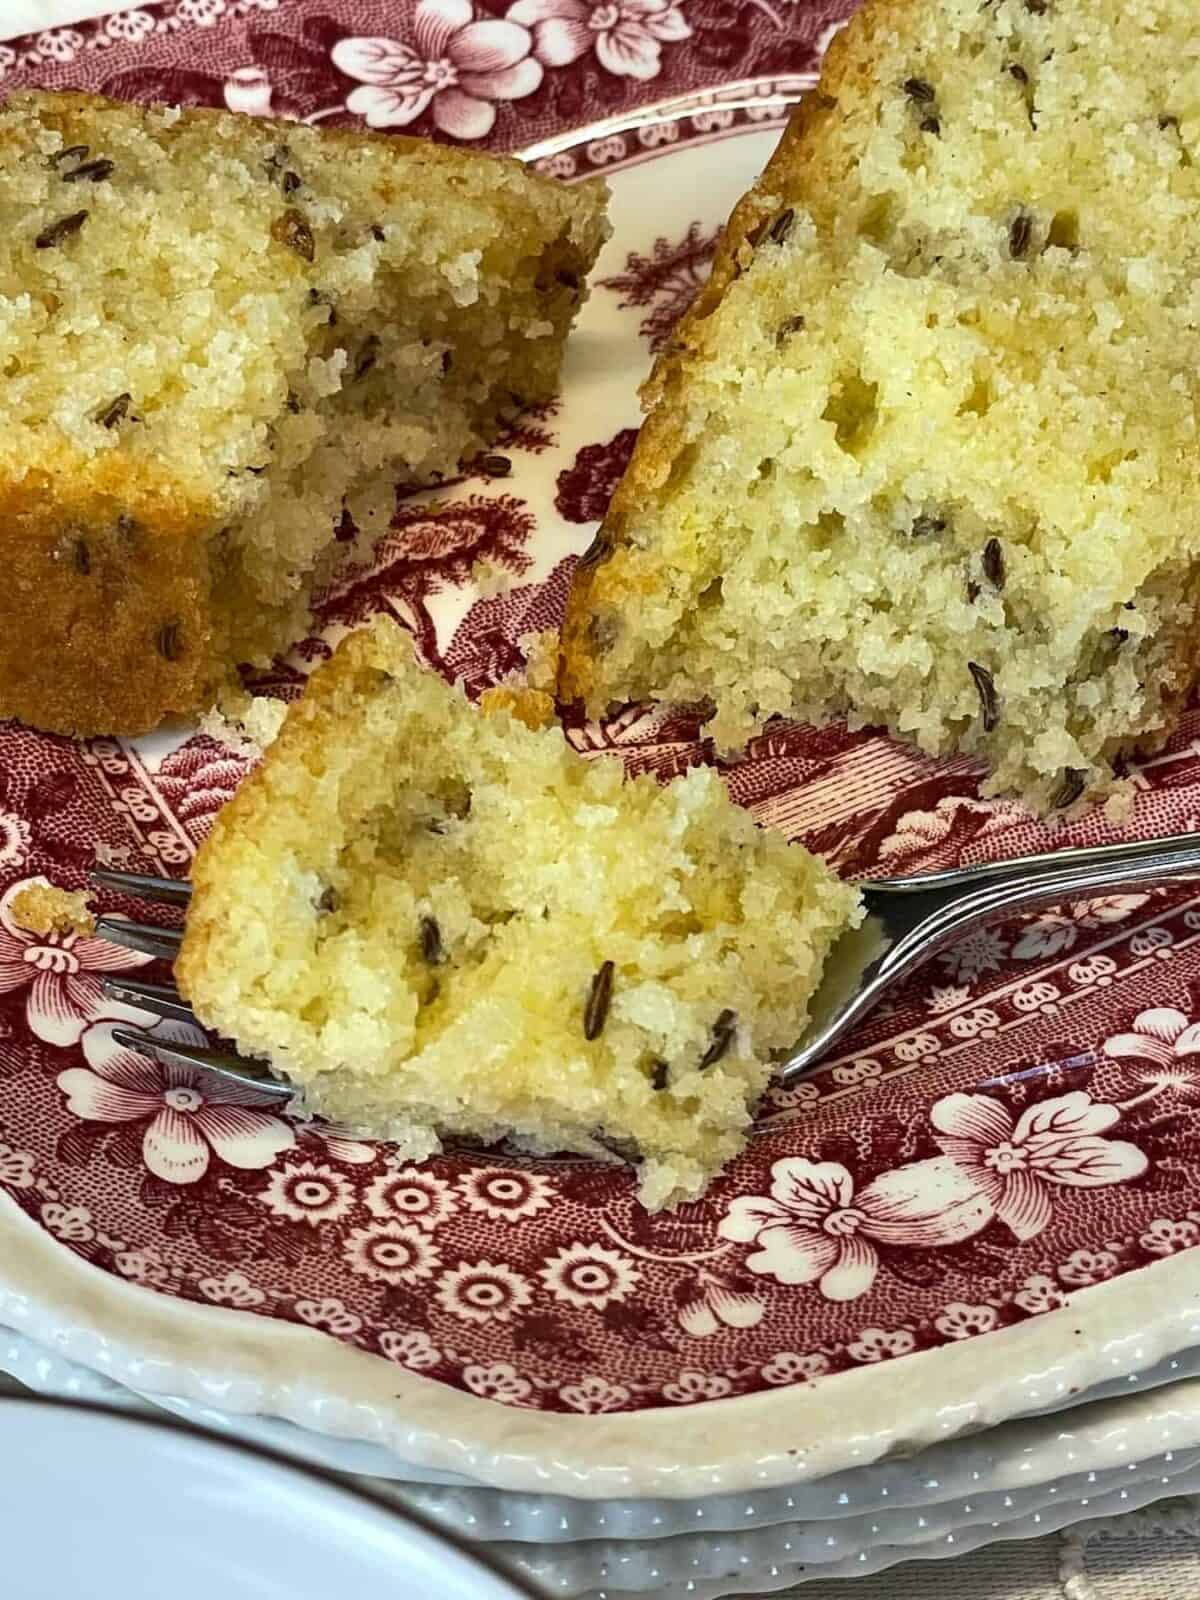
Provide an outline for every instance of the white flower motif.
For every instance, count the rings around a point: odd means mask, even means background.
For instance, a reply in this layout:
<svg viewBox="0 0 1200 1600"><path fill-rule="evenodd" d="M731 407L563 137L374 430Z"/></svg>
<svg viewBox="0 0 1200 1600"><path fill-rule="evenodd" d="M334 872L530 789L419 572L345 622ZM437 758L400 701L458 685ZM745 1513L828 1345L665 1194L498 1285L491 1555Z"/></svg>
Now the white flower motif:
<svg viewBox="0 0 1200 1600"><path fill-rule="evenodd" d="M392 1221L357 1229L350 1233L344 1254L352 1270L372 1280L392 1285L410 1284L431 1278L441 1265L440 1253L420 1228Z"/></svg>
<svg viewBox="0 0 1200 1600"><path fill-rule="evenodd" d="M349 1214L354 1204L354 1189L347 1179L331 1167L305 1162L286 1164L272 1171L262 1197L265 1204L275 1215L316 1228L320 1223L337 1221Z"/></svg>
<svg viewBox="0 0 1200 1600"><path fill-rule="evenodd" d="M66 1243L84 1243L92 1240L95 1235L90 1210L81 1206L70 1207L58 1202L47 1202L41 1206L41 1218L48 1231Z"/></svg>
<svg viewBox="0 0 1200 1600"><path fill-rule="evenodd" d="M916 1345L915 1335L908 1329L887 1330L876 1327L868 1327L861 1330L858 1339L848 1344L846 1350L851 1359L865 1364L894 1359L912 1352Z"/></svg>
<svg viewBox="0 0 1200 1600"><path fill-rule="evenodd" d="M413 1370L427 1370L438 1365L443 1358L441 1350L434 1346L428 1335L420 1330L409 1330L401 1331L388 1329L379 1334L380 1351L390 1360Z"/></svg>
<svg viewBox="0 0 1200 1600"><path fill-rule="evenodd" d="M226 0L177 0L175 15L184 22L203 27L213 26L226 12Z"/></svg>
<svg viewBox="0 0 1200 1600"><path fill-rule="evenodd" d="M168 1262L157 1247L149 1245L137 1250L118 1252L115 1257L117 1269L124 1276L134 1281L153 1287L166 1287L179 1277L179 1270L175 1265Z"/></svg>
<svg viewBox="0 0 1200 1600"><path fill-rule="evenodd" d="M631 1398L631 1391L622 1384L612 1384L599 1375L586 1375L573 1384L564 1385L558 1390L559 1395L573 1410L586 1414L599 1414L616 1411L627 1405Z"/></svg>
<svg viewBox="0 0 1200 1600"><path fill-rule="evenodd" d="M1150 1063L1150 1070L1139 1074L1145 1087L1171 1090L1188 1100L1200 1100L1200 1023L1191 1023L1183 1012L1175 1008L1159 1007L1143 1011L1134 1017L1131 1032L1114 1035L1104 1042L1103 1052L1112 1059L1133 1059Z"/></svg>
<svg viewBox="0 0 1200 1600"><path fill-rule="evenodd" d="M37 51L46 58L61 63L67 63L74 60L83 43L83 37L77 30L69 28L59 28L44 31L38 34L35 42Z"/></svg>
<svg viewBox="0 0 1200 1600"><path fill-rule="evenodd" d="M788 1157L773 1164L770 1196L742 1196L733 1201L717 1232L724 1238L759 1246L746 1260L746 1268L786 1284L817 1284L823 1297L835 1301L855 1300L870 1290L878 1269L877 1243L929 1248L959 1242L986 1227L993 1214L990 1203L954 1163L942 1157L908 1165L880 1175L856 1195L853 1177L842 1164Z"/></svg>
<svg viewBox="0 0 1200 1600"><path fill-rule="evenodd" d="M27 988L26 1019L33 1034L47 1044L66 1047L77 1043L88 1024L102 1017L152 1025L154 1017L143 1010L106 999L98 974L126 971L145 966L151 957L121 948L102 939L72 933L36 935L20 927L11 914L12 901L31 885L50 886L46 878L39 876L13 883L0 899L0 995Z"/></svg>
<svg viewBox="0 0 1200 1600"><path fill-rule="evenodd" d="M521 1170L497 1167L484 1167L470 1170L460 1175L456 1186L470 1211L484 1215L493 1220L515 1222L537 1214L549 1208L557 1195L556 1187L545 1177Z"/></svg>
<svg viewBox="0 0 1200 1600"><path fill-rule="evenodd" d="M761 1369L761 1375L768 1384L783 1386L812 1381L829 1371L830 1359L822 1352L802 1353L783 1351L775 1354Z"/></svg>
<svg viewBox="0 0 1200 1600"><path fill-rule="evenodd" d="M972 983L986 973L998 970L1009 953L1009 946L992 928L978 928L958 941L938 957L954 981Z"/></svg>
<svg viewBox="0 0 1200 1600"><path fill-rule="evenodd" d="M513 1316L532 1302L532 1289L525 1278L504 1265L482 1261L475 1263L464 1263L441 1276L436 1289L436 1300L446 1311L467 1322L510 1322Z"/></svg>
<svg viewBox="0 0 1200 1600"><path fill-rule="evenodd" d="M366 1190L365 1201L368 1211L380 1220L399 1219L414 1223L431 1232L456 1212L457 1206L449 1184L435 1175L412 1166L406 1166L398 1170L386 1173L373 1181Z"/></svg>
<svg viewBox="0 0 1200 1600"><path fill-rule="evenodd" d="M1015 1304L1030 1314L1041 1314L1058 1308L1065 1303L1065 1297L1053 1278L1046 1274L1035 1274L1025 1279L1020 1290L1014 1296Z"/></svg>
<svg viewBox="0 0 1200 1600"><path fill-rule="evenodd" d="M463 1368L463 1378L469 1390L478 1396L504 1404L519 1406L528 1404L532 1393L532 1385L529 1380L519 1375L510 1363L497 1362L487 1366L472 1364Z"/></svg>
<svg viewBox="0 0 1200 1600"><path fill-rule="evenodd" d="M251 1284L244 1273L232 1270L220 1278L206 1277L199 1280L198 1287L205 1298L214 1304L228 1306L239 1309L246 1309L263 1304L266 1299L265 1293Z"/></svg>
<svg viewBox="0 0 1200 1600"><path fill-rule="evenodd" d="M15 1149L6 1144L0 1143L0 1186L23 1189L32 1187L34 1182L35 1160L33 1153Z"/></svg>
<svg viewBox="0 0 1200 1600"><path fill-rule="evenodd" d="M233 70L224 81L222 92L227 109L243 114L264 117L280 114L273 109L273 87L267 73L259 66L244 66Z"/></svg>
<svg viewBox="0 0 1200 1600"><path fill-rule="evenodd" d="M1101 1249L1097 1250L1082 1248L1071 1253L1057 1268L1058 1275L1062 1282L1073 1287L1079 1287L1095 1283L1111 1277L1119 1268L1119 1259L1112 1251Z"/></svg>
<svg viewBox="0 0 1200 1600"><path fill-rule="evenodd" d="M495 101L512 100L532 94L542 83L543 66L531 56L531 33L510 19L475 18L471 0L418 0L413 16L413 46L385 37L357 37L340 40L332 50L334 65L364 86L352 91L345 102L351 112L362 115L373 129L409 125L429 107L438 130L457 139L480 139L490 133L496 119Z"/></svg>
<svg viewBox="0 0 1200 1600"><path fill-rule="evenodd" d="M754 1327L761 1321L765 1311L765 1305L758 1297L731 1281L703 1268L692 1278L681 1280L676 1295L678 1321L685 1332L694 1337L703 1338L718 1332L722 1327L747 1328Z"/></svg>
<svg viewBox="0 0 1200 1600"><path fill-rule="evenodd" d="M1052 956L1073 948L1082 929L1091 929L1125 920L1150 899L1148 893L1106 896L1076 903L1062 910L1040 914L1030 922L1012 948L1012 955L1020 960Z"/></svg>
<svg viewBox="0 0 1200 1600"><path fill-rule="evenodd" d="M547 66L562 67L577 61L594 49L598 61L609 73L648 82L661 72L661 44L686 40L693 35L680 6L668 0L518 0L506 13L509 19L533 29L535 56Z"/></svg>
<svg viewBox="0 0 1200 1600"><path fill-rule="evenodd" d="M1149 1253L1158 1256L1167 1256L1184 1249L1193 1248L1200 1240L1200 1228L1195 1221L1157 1218L1152 1220L1139 1239L1140 1246Z"/></svg>
<svg viewBox="0 0 1200 1600"><path fill-rule="evenodd" d="M1003 1103L981 1094L953 1094L936 1101L930 1115L939 1147L989 1200L997 1216L1021 1242L1039 1234L1051 1220L1055 1187L1094 1188L1124 1182L1140 1176L1149 1166L1145 1155L1133 1144L1100 1137L1120 1120L1120 1110L1111 1104L1094 1104L1086 1091L1076 1091L1032 1105L1015 1121Z"/></svg>
<svg viewBox="0 0 1200 1600"><path fill-rule="evenodd" d="M10 68L15 65L17 58L16 52L9 46L0 43L0 76L5 75Z"/></svg>
<svg viewBox="0 0 1200 1600"><path fill-rule="evenodd" d="M294 1303L295 1312L302 1321L311 1326L323 1329L338 1337L351 1337L361 1331L362 1321L358 1315L348 1310L339 1298L330 1296L319 1300L301 1299Z"/></svg>
<svg viewBox="0 0 1200 1600"><path fill-rule="evenodd" d="M820 1088L814 1083L802 1080L788 1088L773 1084L767 1091L769 1110L774 1111L784 1111L788 1110L809 1111L819 1104L823 1098Z"/></svg>
<svg viewBox="0 0 1200 1600"><path fill-rule="evenodd" d="M163 1065L115 1042L111 1022L89 1027L81 1042L88 1067L68 1069L58 1075L57 1084L67 1097L67 1110L86 1120L117 1124L145 1123L141 1149L147 1169L155 1176L173 1184L193 1184L206 1174L212 1155L234 1168L256 1170L269 1167L278 1155L294 1144L294 1132L285 1121L263 1109L272 1097L249 1086L218 1081L198 1068ZM162 1024L159 1036L194 1042L203 1037L183 1024Z"/></svg>
<svg viewBox="0 0 1200 1600"><path fill-rule="evenodd" d="M154 31L154 19L149 13L139 10L126 10L110 16L105 23L105 33L109 38L129 42L135 42L146 37Z"/></svg>
<svg viewBox="0 0 1200 1600"><path fill-rule="evenodd" d="M627 1299L640 1281L640 1276L630 1257L601 1245L576 1241L547 1258L538 1275L555 1300L582 1309L601 1310L610 1303Z"/></svg>
<svg viewBox="0 0 1200 1600"><path fill-rule="evenodd" d="M874 1082L882 1076L883 1068L876 1059L865 1057L835 1066L832 1073L833 1080L840 1085L855 1085Z"/></svg>
<svg viewBox="0 0 1200 1600"><path fill-rule="evenodd" d="M732 1392L732 1383L730 1378L722 1374L705 1373L692 1369L682 1370L673 1382L664 1385L662 1392L664 1398L675 1404L691 1404L724 1397Z"/></svg>
<svg viewBox="0 0 1200 1600"><path fill-rule="evenodd" d="M959 984L941 986L934 984L926 1001L926 1008L936 1015L954 1010L966 1003L970 997L970 990L968 986Z"/></svg>
<svg viewBox="0 0 1200 1600"><path fill-rule="evenodd" d="M957 1301L947 1304L940 1315L935 1320L935 1326L941 1333L954 1340L964 1339L993 1330L998 1324L998 1311L990 1304L973 1304Z"/></svg>
<svg viewBox="0 0 1200 1600"><path fill-rule="evenodd" d="M1026 819L1017 803L995 800L985 801L957 796L940 799L932 811L913 811L901 817L894 832L881 843L878 849L878 860L889 865L888 876L900 876L905 871L930 871L941 862L957 857L964 842L976 843L1003 833Z"/></svg>
<svg viewBox="0 0 1200 1600"><path fill-rule="evenodd" d="M31 841L31 832L28 822L23 818L11 812L0 812L0 866L18 866L23 863L27 855Z"/></svg>

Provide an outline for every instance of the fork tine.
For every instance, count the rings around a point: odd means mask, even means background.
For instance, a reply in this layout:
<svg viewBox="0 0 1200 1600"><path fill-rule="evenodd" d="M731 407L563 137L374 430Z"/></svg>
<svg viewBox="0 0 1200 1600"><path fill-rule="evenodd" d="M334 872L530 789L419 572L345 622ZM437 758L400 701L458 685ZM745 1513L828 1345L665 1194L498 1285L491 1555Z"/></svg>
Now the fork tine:
<svg viewBox="0 0 1200 1600"><path fill-rule="evenodd" d="M155 927L105 915L97 919L95 932L98 937L158 959L173 961L178 952L183 932L177 929Z"/></svg>
<svg viewBox="0 0 1200 1600"><path fill-rule="evenodd" d="M134 978L105 975L101 977L101 986L105 995L110 999L135 1006L168 1019L198 1025L194 1012L172 985L155 983Z"/></svg>
<svg viewBox="0 0 1200 1600"><path fill-rule="evenodd" d="M90 872L91 879L99 885L143 899L186 906L191 896L191 886L189 882L150 875L123 872L95 866Z"/></svg>
<svg viewBox="0 0 1200 1600"><path fill-rule="evenodd" d="M201 1069L224 1081L264 1093L281 1102L290 1101L296 1092L293 1087L275 1077L264 1063L245 1060L230 1051L191 1045L122 1027L113 1027L112 1036L119 1044L148 1055L164 1064Z"/></svg>

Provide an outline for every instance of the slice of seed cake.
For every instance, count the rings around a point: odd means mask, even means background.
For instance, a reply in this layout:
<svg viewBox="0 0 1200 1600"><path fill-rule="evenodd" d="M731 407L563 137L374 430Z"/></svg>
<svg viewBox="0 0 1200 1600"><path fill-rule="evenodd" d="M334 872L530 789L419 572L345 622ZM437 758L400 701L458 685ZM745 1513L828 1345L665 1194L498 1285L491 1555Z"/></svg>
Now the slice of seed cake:
<svg viewBox="0 0 1200 1600"><path fill-rule="evenodd" d="M0 712L52 730L79 733L144 731L167 714L201 710L234 664L265 659L305 632L308 595L330 561L344 500L364 533L383 532L393 512L395 480L435 481L493 437L501 418L553 394L563 343L604 231L602 187L567 188L505 160L401 138L326 131L217 113L126 105L76 95L17 93L0 110L0 501L6 579L0 599Z"/></svg>
<svg viewBox="0 0 1200 1600"><path fill-rule="evenodd" d="M313 677L263 761L220 815L192 870L194 891L176 976L201 1021L292 1077L314 1109L396 1140L416 1159L437 1148L439 1132L492 1140L510 1134L533 1149L608 1153L612 1140L641 1156L641 1197L651 1208L694 1194L743 1145L754 1104L770 1076L770 1057L797 1041L830 944L858 915L858 895L803 848L761 831L731 803L717 774L702 768L662 788L649 775L627 781L616 758L581 759L555 726L535 728L541 696L524 705L508 690L477 711L441 679L414 664L409 638L389 621L352 635Z"/></svg>
<svg viewBox="0 0 1200 1600"><path fill-rule="evenodd" d="M976 751L992 763L991 791L1018 790L1042 809L1104 787L1117 752L1160 735L1196 677L1200 563L1200 86L1195 5L1184 0L871 0L832 45L819 91L803 102L760 181L732 214L712 277L649 382L650 419L572 599L561 686L592 705L648 695L715 702L717 738L732 744L773 713L886 725L931 752Z"/></svg>

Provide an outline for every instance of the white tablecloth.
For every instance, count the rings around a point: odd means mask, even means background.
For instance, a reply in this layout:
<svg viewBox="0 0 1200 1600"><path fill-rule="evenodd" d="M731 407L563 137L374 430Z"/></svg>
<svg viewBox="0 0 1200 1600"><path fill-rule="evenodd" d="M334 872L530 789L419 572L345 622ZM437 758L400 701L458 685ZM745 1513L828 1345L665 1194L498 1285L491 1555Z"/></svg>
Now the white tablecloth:
<svg viewBox="0 0 1200 1600"><path fill-rule="evenodd" d="M1165 1502L1156 1508L1033 1541L997 1545L957 1560L912 1563L869 1578L833 1583L808 1583L788 1592L796 1600L1200 1600L1200 1499ZM50 26L67 24L114 9L114 0L0 0L0 39Z"/></svg>
<svg viewBox="0 0 1200 1600"><path fill-rule="evenodd" d="M805 1584L788 1592L789 1600L1200 1600L1200 1498L1165 1501L1158 1506L1026 1542L997 1544L957 1560L911 1563L862 1580Z"/></svg>

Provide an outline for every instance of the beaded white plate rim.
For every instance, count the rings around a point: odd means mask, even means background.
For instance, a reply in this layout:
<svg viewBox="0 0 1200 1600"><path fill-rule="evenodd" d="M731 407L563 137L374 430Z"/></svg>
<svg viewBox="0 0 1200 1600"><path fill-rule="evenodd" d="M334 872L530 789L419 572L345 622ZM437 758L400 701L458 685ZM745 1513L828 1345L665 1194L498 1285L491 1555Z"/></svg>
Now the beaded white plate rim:
<svg viewBox="0 0 1200 1600"><path fill-rule="evenodd" d="M521 1411L459 1392L307 1330L230 1310L169 1299L103 1274L58 1247L6 1198L0 1201L0 1322L79 1363L147 1395L173 1395L231 1413L275 1416L332 1437L381 1445L403 1461L457 1473L496 1487L593 1499L630 1495L680 1499L799 1483L981 1430L1013 1417L1067 1401L1073 1392L1149 1366L1200 1340L1200 1262L1185 1254L1118 1282L1093 1287L1080 1303L991 1335L986 1377L971 1342L905 1358L903 1384L886 1367L855 1370L794 1391L761 1393L679 1410L579 1417Z"/></svg>
<svg viewBox="0 0 1200 1600"><path fill-rule="evenodd" d="M568 1600L604 1586L609 1593L653 1592L661 1599L665 1586L694 1584L691 1595L715 1583L754 1577L763 1582L802 1563L815 1577L873 1572L897 1559L934 1559L994 1540L1043 1533L1105 1503L1127 1508L1200 1481L1200 1383L1192 1379L1114 1400L1083 1404L1068 1417L1010 1423L978 1439L935 1448L887 1469L894 1493L867 1487L879 1469L839 1475L798 1495L791 1517L775 1526L745 1526L744 1515L757 1509L764 1496L689 1504L644 1503L640 1531L628 1522L623 1536L606 1527L606 1507L549 1496L527 1497L471 1486L440 1487L366 1479L371 1495L416 1511L429 1523L484 1546L499 1565L540 1589ZM42 1393L154 1416L153 1403L14 1334L0 1332L0 1368ZM230 1417L209 1408L183 1407L186 1420L214 1426L235 1439L291 1454L298 1432L284 1424ZM592 1535L565 1539L555 1525L591 1513ZM836 1484L846 1485L851 1507L830 1508ZM338 1468L363 1470L351 1454Z"/></svg>
<svg viewBox="0 0 1200 1600"><path fill-rule="evenodd" d="M1200 1350L1188 1351L1138 1375L1098 1386L1068 1411L1015 1419L974 1436L929 1447L910 1457L841 1472L809 1485L688 1500L643 1499L581 1500L558 1494L529 1494L490 1488L462 1477L404 1463L374 1445L332 1438L278 1419L238 1414L171 1396L145 1396L9 1330L0 1329L0 1371L39 1393L144 1412L162 1409L189 1423L305 1461L326 1470L369 1477L374 1492L393 1496L438 1524L466 1532L471 1539L539 1545L546 1560L556 1546L590 1544L595 1550L652 1547L666 1555L664 1542L699 1533L707 1537L765 1532L784 1538L798 1520L825 1530L825 1544L843 1545L857 1522L906 1511L926 1531L949 1528L959 1513L969 1517L989 1496L1018 1516L1059 1495L1062 1484L1080 1476L1145 1470L1148 1459L1165 1456L1167 1464L1200 1447Z"/></svg>

